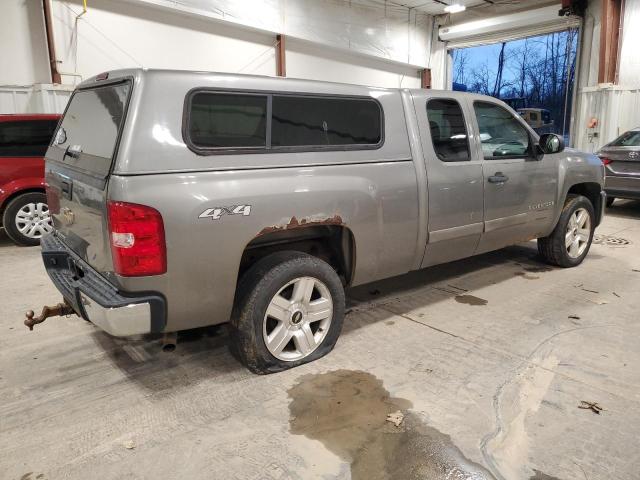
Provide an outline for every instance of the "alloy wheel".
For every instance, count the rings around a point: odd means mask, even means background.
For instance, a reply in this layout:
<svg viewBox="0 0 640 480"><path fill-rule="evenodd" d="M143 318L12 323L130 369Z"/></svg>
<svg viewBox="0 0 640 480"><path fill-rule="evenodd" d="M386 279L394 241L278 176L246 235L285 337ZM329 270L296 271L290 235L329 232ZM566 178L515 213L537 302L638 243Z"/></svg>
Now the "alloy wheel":
<svg viewBox="0 0 640 480"><path fill-rule="evenodd" d="M270 301L263 320L263 338L268 351L279 360L288 361L298 361L308 356L322 343L330 328L333 312L333 302L328 287L321 281L316 278L306 276L294 279L279 290Z"/></svg>
<svg viewBox="0 0 640 480"><path fill-rule="evenodd" d="M580 257L588 246L591 234L591 219L589 214L585 208L579 208L570 216L565 236L565 245L569 257L576 259Z"/></svg>

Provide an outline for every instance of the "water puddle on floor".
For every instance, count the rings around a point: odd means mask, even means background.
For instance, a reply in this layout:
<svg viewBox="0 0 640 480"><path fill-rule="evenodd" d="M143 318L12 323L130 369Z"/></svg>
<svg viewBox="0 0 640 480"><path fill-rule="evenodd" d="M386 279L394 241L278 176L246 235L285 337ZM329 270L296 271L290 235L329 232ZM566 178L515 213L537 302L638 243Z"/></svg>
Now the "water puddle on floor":
<svg viewBox="0 0 640 480"><path fill-rule="evenodd" d="M288 392L290 399L290 429L291 433L319 441L329 450L351 465L351 480L435 480L448 479L463 480L494 480L493 476L481 466L466 459L448 436L425 424L416 413L407 410L413 405L405 399L391 397L381 381L371 374L362 371L339 370L320 374L303 376ZM404 415L404 421L397 427L387 420L387 416L398 411Z"/></svg>
<svg viewBox="0 0 640 480"><path fill-rule="evenodd" d="M456 302L469 305L476 306L483 306L488 304L488 301L484 299L471 295L458 295L454 297Z"/></svg>
<svg viewBox="0 0 640 480"><path fill-rule="evenodd" d="M541 266L523 266L523 269L528 272L535 273L541 273L548 272L553 270L553 267L543 265Z"/></svg>
<svg viewBox="0 0 640 480"><path fill-rule="evenodd" d="M513 275L519 276L525 279L530 280L535 280L541 278L537 275L532 275L526 272L515 272L515 274Z"/></svg>

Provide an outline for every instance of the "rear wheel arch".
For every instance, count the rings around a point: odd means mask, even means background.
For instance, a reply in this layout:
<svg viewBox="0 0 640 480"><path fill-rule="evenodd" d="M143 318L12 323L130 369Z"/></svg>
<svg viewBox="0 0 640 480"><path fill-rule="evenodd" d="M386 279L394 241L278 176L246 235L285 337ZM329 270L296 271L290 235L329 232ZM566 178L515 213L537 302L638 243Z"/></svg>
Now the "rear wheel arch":
<svg viewBox="0 0 640 480"><path fill-rule="evenodd" d="M254 264L269 255L281 251L295 251L307 254L321 259L333 267L345 286L350 285L354 276L356 257L356 248L355 237L351 229L344 225L310 225L291 229L284 229L271 231L259 235L252 239L244 248L240 263L237 282L238 283L246 271Z"/></svg>

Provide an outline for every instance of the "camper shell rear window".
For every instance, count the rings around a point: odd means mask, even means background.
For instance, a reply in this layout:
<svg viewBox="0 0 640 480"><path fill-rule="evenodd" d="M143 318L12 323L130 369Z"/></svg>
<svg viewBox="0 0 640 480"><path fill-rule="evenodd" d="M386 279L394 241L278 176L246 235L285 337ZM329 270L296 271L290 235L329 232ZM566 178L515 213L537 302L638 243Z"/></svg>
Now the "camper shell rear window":
<svg viewBox="0 0 640 480"><path fill-rule="evenodd" d="M132 82L128 80L87 88L78 89L73 94L52 142L52 147L61 149L75 155L65 155L65 162L86 171L102 175L108 175L114 158L125 118L128 103L132 87Z"/></svg>

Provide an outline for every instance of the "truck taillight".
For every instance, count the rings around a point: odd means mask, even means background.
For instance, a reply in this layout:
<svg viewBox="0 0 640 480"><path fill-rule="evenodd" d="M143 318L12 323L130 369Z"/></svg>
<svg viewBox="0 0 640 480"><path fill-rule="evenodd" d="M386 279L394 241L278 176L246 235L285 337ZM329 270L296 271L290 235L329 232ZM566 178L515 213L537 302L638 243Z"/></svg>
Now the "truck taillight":
<svg viewBox="0 0 640 480"><path fill-rule="evenodd" d="M165 239L163 222L161 214L156 210L147 206L124 202L114 202L110 201L107 205L109 226L110 241L115 273L124 276L142 276L157 275L165 273L167 268Z"/></svg>

